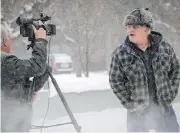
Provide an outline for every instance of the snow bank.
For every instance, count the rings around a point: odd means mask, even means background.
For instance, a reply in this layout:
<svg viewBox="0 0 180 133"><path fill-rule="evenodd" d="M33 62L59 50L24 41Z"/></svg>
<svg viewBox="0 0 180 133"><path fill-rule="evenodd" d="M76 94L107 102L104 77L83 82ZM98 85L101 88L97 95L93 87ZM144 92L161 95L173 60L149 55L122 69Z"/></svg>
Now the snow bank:
<svg viewBox="0 0 180 133"><path fill-rule="evenodd" d="M102 72L92 73L92 71L89 75L89 78L84 77L78 78L77 78L75 74L64 74L54 75L54 77L56 80L62 92L65 93L75 92L77 93L89 91L103 90L107 90L110 89L109 81L108 77L108 73L106 72ZM54 86L50 80L50 96L52 97L56 95L57 95L57 93L54 87ZM47 91L49 90L46 90L42 89L41 92Z"/></svg>

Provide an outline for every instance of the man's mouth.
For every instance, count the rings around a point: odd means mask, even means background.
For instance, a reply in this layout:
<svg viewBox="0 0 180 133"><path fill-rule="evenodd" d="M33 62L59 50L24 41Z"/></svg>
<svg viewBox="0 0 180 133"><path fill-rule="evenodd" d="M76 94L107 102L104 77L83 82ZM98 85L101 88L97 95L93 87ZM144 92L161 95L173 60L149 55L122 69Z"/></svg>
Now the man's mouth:
<svg viewBox="0 0 180 133"><path fill-rule="evenodd" d="M129 34L129 36L136 36L133 34Z"/></svg>

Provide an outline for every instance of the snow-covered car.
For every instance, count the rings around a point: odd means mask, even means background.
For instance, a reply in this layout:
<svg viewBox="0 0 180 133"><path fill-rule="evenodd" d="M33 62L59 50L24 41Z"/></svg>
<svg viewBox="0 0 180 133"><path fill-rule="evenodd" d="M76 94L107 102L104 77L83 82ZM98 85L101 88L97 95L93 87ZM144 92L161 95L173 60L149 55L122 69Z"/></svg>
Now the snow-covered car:
<svg viewBox="0 0 180 133"><path fill-rule="evenodd" d="M58 54L50 54L50 59L49 57L50 61L50 64L52 68L53 73L71 73L73 70L72 64L72 60L71 56L65 53L62 53Z"/></svg>

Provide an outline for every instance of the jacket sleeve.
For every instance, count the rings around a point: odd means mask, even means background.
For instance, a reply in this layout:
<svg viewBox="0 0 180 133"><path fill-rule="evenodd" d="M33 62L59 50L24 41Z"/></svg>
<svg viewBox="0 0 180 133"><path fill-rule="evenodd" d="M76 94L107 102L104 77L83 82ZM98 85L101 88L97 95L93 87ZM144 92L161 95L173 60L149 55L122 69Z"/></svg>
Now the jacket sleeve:
<svg viewBox="0 0 180 133"><path fill-rule="evenodd" d="M31 58L26 60L18 59L16 56L12 55L7 56L2 63L1 66L2 67L5 74L9 76L16 77L23 77L21 78L30 77L34 77L42 75L44 72L46 67L47 51L46 44L47 46L47 41L43 39L37 39L35 42L35 44L32 51L32 56Z"/></svg>
<svg viewBox="0 0 180 133"><path fill-rule="evenodd" d="M126 80L125 82L125 77L120 67L120 62L117 55L116 55L114 51L112 58L110 67L109 78L110 85L113 90L114 93L120 101L123 106L127 109L129 109L133 108L133 102L130 97L130 92L126 89L125 84Z"/></svg>
<svg viewBox="0 0 180 133"><path fill-rule="evenodd" d="M52 72L52 68L48 66L47 66L45 71L44 74L43 74L40 76L36 77L34 83L35 81L35 86L34 87L36 92L40 90L44 85L47 80L48 80L49 76L48 71Z"/></svg>
<svg viewBox="0 0 180 133"><path fill-rule="evenodd" d="M180 78L180 63L175 54L174 50L171 48L171 56L172 54L171 59L171 69L169 73L168 74L169 80L170 78L171 86L170 91L171 97L170 102L174 102L173 101L176 97L178 93L179 84Z"/></svg>

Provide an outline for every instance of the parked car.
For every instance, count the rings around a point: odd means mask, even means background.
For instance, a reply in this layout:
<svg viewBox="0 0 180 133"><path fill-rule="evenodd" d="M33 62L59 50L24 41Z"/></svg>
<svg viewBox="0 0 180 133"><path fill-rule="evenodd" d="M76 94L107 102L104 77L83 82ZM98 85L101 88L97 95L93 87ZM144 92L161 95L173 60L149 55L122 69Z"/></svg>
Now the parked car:
<svg viewBox="0 0 180 133"><path fill-rule="evenodd" d="M53 73L71 73L73 70L72 64L72 60L71 56L65 53L61 53L59 54L50 54L50 59L49 57L50 64L52 68Z"/></svg>

